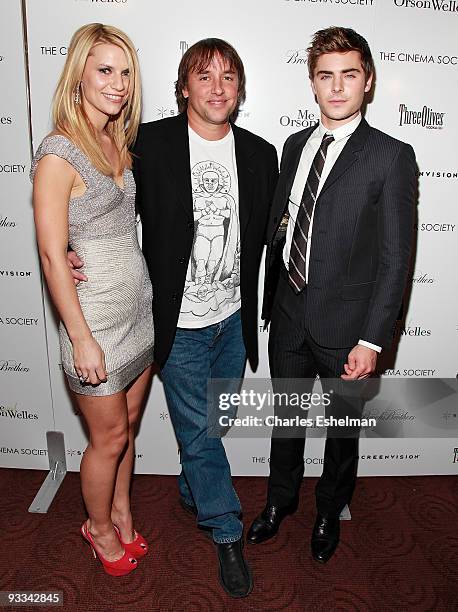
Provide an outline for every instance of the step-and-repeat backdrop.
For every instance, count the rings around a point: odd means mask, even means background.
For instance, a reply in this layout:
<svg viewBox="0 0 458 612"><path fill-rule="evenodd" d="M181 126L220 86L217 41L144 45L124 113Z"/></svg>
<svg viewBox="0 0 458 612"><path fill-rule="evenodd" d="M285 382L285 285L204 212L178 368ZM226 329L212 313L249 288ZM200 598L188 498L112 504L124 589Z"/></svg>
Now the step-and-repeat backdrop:
<svg viewBox="0 0 458 612"><path fill-rule="evenodd" d="M80 419L71 404L61 367L55 317L42 283L35 244L29 178L31 153L50 129L50 101L74 31L84 23L99 22L115 25L128 33L138 49L144 87L144 121L156 120L177 114L173 91L179 62L184 51L197 40L210 36L224 38L235 46L244 61L247 75L247 100L237 123L276 144L280 155L282 144L290 134L314 123L320 117L307 78L306 51L312 32L331 25L351 26L367 38L374 54L377 74L373 101L368 105L366 117L372 125L414 146L420 171L416 253L408 290L408 313L399 327L395 353L383 355L384 377L453 377L457 376L456 254L458 174L456 147L458 116L456 112L458 61L455 39L458 3L445 0L233 0L230 4L217 0L166 3L143 0L11 0L2 4L0 27L0 76L4 92L0 107L0 466L44 469L48 466L45 431L64 431L69 470L77 470L87 441ZM359 475L455 474L458 466L458 443L453 438L361 439ZM156 375L137 439L136 473L174 474L179 469L177 448L160 380ZM269 439L230 439L225 441L234 475L265 475L268 471ZM306 445L306 476L320 474L324 439L309 439ZM261 364L256 375L248 371L247 376L268 377L267 338L260 321ZM458 419L453 410L443 418ZM421 120L412 121L412 110Z"/></svg>

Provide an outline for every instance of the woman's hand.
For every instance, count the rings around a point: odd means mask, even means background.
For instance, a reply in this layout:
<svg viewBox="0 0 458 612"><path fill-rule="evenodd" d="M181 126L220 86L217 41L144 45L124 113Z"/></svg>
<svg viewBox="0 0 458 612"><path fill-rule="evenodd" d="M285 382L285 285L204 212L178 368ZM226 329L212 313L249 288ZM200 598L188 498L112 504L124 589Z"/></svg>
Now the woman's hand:
<svg viewBox="0 0 458 612"><path fill-rule="evenodd" d="M73 348L74 364L76 372L80 380L95 385L105 382L107 378L104 353L102 349L92 335L86 338L73 341Z"/></svg>

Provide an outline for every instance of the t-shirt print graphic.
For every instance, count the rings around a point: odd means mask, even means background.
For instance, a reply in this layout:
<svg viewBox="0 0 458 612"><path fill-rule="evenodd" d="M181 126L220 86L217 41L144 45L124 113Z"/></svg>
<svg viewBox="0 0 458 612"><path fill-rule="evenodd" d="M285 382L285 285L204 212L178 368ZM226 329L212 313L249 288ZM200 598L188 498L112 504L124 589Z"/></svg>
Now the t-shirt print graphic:
<svg viewBox="0 0 458 612"><path fill-rule="evenodd" d="M232 304L240 300L240 253L238 208L231 192L231 175L223 165L209 160L194 164L191 172L192 182L194 225L194 239L181 308L181 313L203 318L224 308L225 304Z"/></svg>

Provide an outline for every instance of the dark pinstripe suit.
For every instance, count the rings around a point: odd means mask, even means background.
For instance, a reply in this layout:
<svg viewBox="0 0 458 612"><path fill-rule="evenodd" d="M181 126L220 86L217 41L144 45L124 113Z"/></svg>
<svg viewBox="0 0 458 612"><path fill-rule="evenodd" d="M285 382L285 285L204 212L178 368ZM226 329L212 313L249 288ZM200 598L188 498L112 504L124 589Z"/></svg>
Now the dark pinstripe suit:
<svg viewBox="0 0 458 612"><path fill-rule="evenodd" d="M373 128L363 119L342 150L322 188L315 206L307 288L297 296L289 286L281 256L283 244L278 230L281 219L287 209L289 196L303 148L315 128L307 129L291 136L286 142L283 150L279 179L272 207L268 228L268 250L266 262L266 281L263 317L271 322L269 345L270 370L273 378L313 377L318 373L321 378L340 378L349 352L361 339L383 347L390 346L407 276L412 239L416 188L417 183L415 157L412 147ZM321 514L338 513L350 499L356 476L357 458L357 439L327 439L323 473L317 487L317 507ZM304 440L272 439L268 503L283 506L294 502L303 476Z"/></svg>

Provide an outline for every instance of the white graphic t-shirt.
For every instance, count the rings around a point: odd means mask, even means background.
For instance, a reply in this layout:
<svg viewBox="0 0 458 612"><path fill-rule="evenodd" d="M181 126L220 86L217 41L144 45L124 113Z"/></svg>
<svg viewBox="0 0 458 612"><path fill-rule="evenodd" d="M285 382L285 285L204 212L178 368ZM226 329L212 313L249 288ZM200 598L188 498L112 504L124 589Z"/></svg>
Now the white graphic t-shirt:
<svg viewBox="0 0 458 612"><path fill-rule="evenodd" d="M188 127L189 137L194 219L194 237L179 318L178 327L187 328L201 328L224 320L240 308L240 240L237 174L234 137L232 130L222 139L215 141L205 140Z"/></svg>

